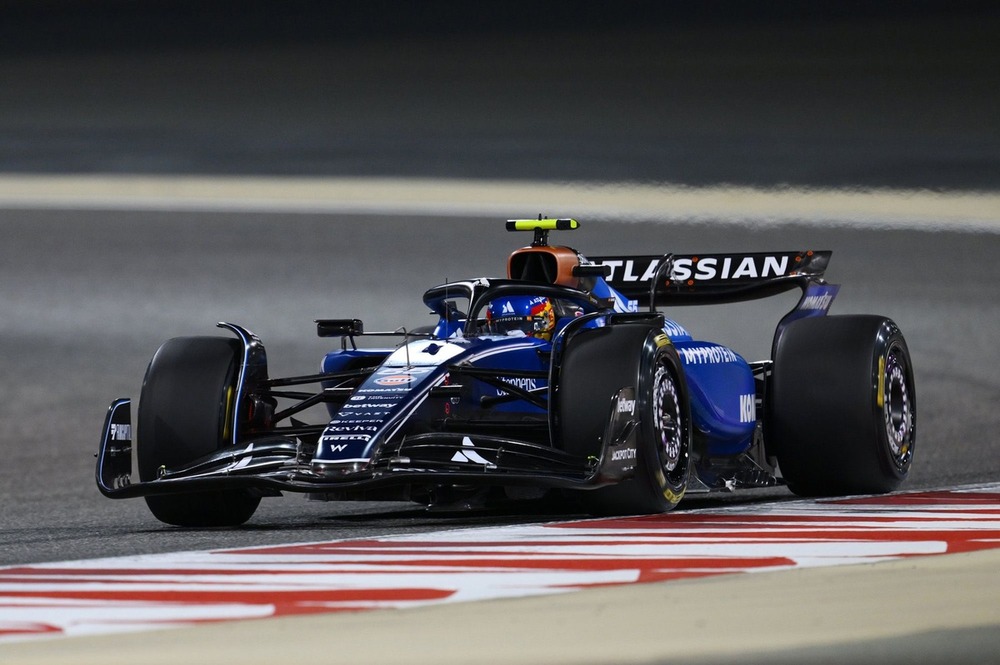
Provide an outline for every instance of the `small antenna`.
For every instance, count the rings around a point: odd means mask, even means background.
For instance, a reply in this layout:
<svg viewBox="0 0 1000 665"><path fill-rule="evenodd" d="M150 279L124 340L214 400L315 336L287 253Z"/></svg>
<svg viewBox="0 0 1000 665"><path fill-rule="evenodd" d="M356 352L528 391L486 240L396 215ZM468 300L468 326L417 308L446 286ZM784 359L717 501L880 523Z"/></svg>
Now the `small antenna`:
<svg viewBox="0 0 1000 665"><path fill-rule="evenodd" d="M404 325L399 328L394 333L402 333L404 338L403 345L405 351L406 359L406 364L407 368L412 367L409 351L409 334Z"/></svg>

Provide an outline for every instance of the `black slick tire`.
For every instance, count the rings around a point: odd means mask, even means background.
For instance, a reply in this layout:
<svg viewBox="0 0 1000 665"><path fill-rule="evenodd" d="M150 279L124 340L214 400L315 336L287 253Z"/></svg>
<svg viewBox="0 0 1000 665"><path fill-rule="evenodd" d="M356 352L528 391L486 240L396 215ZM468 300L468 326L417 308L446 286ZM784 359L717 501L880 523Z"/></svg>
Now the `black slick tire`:
<svg viewBox="0 0 1000 665"><path fill-rule="evenodd" d="M661 330L635 322L582 332L571 339L564 358L558 396L560 445L564 450L579 456L599 456L615 397L623 387L634 387L639 428L637 440L637 462L634 476L619 483L593 490L579 492L579 498L587 511L595 515L651 514L669 511L678 503L686 490L690 467L691 421L686 388L676 352Z"/></svg>
<svg viewBox="0 0 1000 665"><path fill-rule="evenodd" d="M184 337L169 340L161 346L152 359L146 372L138 408L137 463L140 480L147 481L157 478L161 468L171 468L188 464L225 446L231 421L239 361L240 346L237 340L219 337ZM153 495L145 497L149 509L157 519L171 525L191 527L235 526L246 522L256 510L261 498L241 489L178 494Z"/></svg>
<svg viewBox="0 0 1000 665"><path fill-rule="evenodd" d="M898 327L888 318L866 315L814 317L793 322L782 332L776 344L765 435L770 449L775 453L782 476L794 493L803 496L826 496L887 493L897 488L908 474L912 462L916 431L916 399L913 372L907 345Z"/></svg>

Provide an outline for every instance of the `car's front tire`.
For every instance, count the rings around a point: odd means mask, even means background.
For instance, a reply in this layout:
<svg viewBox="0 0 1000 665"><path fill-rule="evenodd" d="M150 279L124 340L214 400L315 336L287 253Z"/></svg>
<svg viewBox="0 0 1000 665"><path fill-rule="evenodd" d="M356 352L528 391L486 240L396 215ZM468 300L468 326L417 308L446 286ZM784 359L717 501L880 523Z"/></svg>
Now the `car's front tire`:
<svg viewBox="0 0 1000 665"><path fill-rule="evenodd" d="M240 348L237 340L219 337L185 337L171 339L162 345L151 360L145 376L139 403L137 428L137 463L140 481L156 480L161 470L182 466L226 446L232 421ZM246 522L256 510L261 498L241 489L178 494L153 495L145 497L149 509L157 519L170 525L193 527L233 526Z"/></svg>
<svg viewBox="0 0 1000 665"><path fill-rule="evenodd" d="M637 435L637 462L633 477L612 485L579 493L579 498L588 512L600 515L661 513L671 510L681 499L686 489L690 471L691 421L689 405L679 359L661 330L637 323L616 325L581 333L570 341L564 359L559 386L560 440L563 450L582 456L598 456L615 397L623 387L634 387L639 428Z"/></svg>

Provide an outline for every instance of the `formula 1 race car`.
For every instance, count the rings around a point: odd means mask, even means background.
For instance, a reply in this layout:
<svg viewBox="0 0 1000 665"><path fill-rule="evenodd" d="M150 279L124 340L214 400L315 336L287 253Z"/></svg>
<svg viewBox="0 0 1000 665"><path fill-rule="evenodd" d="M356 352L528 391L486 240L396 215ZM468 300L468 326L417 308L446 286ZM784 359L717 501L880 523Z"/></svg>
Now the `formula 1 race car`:
<svg viewBox="0 0 1000 665"><path fill-rule="evenodd" d="M262 497L297 491L319 500L412 500L432 506L467 505L475 496L538 497L551 491L577 498L592 515L657 513L672 509L685 494L786 484L796 495L811 496L891 492L905 479L911 466L915 437L915 382L906 342L894 322L881 316L826 316L839 287L822 279L831 251L812 251L733 254L587 257L568 247L548 245L549 232L578 228L574 219L509 220L508 230L533 232L533 242L509 255L506 278L476 278L434 286L422 298L437 318L433 328L367 334L360 319L318 319L318 335L339 338L339 347L325 354L319 374L271 379L262 340L238 324L220 323L233 337L175 337L162 345L149 363L139 400L136 435L138 483L131 483L133 437L130 399L117 399L108 410L95 473L99 490L111 499L144 496L152 513L164 523L188 526L238 525L251 518ZM696 339L657 309L669 305L728 303L755 299L798 288L802 297L776 325L770 359L749 362L726 346ZM388 334L401 338L392 348L367 348L358 341Z"/></svg>

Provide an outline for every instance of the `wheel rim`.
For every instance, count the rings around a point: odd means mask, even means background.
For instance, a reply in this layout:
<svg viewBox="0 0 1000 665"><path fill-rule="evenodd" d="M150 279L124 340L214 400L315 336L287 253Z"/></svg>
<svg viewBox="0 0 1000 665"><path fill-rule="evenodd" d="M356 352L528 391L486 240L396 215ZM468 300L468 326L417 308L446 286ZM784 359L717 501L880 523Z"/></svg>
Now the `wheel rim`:
<svg viewBox="0 0 1000 665"><path fill-rule="evenodd" d="M905 468L913 455L913 408L911 388L908 379L908 366L898 347L893 347L886 358L882 379L884 386L884 391L882 408L885 430L889 449L896 467L901 469Z"/></svg>
<svg viewBox="0 0 1000 665"><path fill-rule="evenodd" d="M684 436L681 407L676 384L667 368L658 364L654 377L653 398L653 419L657 437L657 451L661 469L669 479L683 469L682 461L684 454Z"/></svg>

